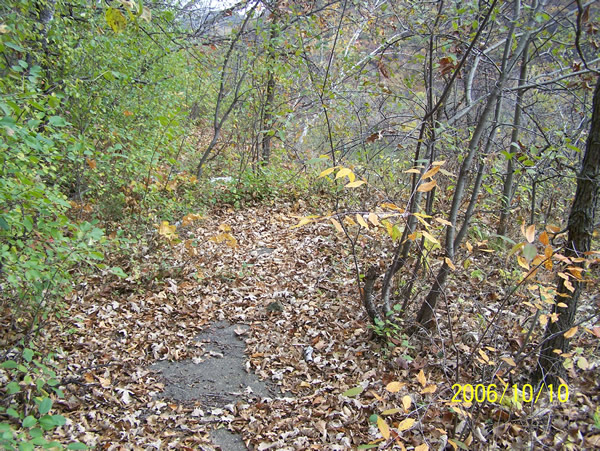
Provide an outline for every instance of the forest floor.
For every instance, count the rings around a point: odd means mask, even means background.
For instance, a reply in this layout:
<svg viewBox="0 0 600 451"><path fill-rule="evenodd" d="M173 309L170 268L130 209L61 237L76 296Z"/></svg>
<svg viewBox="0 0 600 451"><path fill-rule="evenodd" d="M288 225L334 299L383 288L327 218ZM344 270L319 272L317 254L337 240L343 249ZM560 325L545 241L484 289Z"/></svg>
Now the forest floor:
<svg viewBox="0 0 600 451"><path fill-rule="evenodd" d="M78 440L98 449L259 449L352 449L364 444L387 449L511 448L573 445L587 449L600 444L600 429L594 429L591 410L600 403L596 385L598 367L579 373L567 403L526 405L452 404L456 368L466 364L473 348L465 344L473 325L458 321L451 350L449 336L421 336L399 341L393 350L374 338L356 288L350 257L330 225L316 224L292 229L303 213L290 204L276 208L254 207L241 210L223 209L177 231L182 242L170 245L165 239L153 249L132 250L132 255L117 262L129 276L124 280L105 273L87 279L69 299L68 313L43 330L49 349L61 349L59 364L66 397L54 403L55 410L67 418L67 424L56 431L60 441ZM480 354L462 373L461 381L475 385L482 371L488 364ZM486 284L470 284L463 312L476 307ZM501 351L520 344L503 343L499 337L493 344ZM486 342L486 353L492 355L492 343ZM449 318L457 312L442 312Z"/></svg>

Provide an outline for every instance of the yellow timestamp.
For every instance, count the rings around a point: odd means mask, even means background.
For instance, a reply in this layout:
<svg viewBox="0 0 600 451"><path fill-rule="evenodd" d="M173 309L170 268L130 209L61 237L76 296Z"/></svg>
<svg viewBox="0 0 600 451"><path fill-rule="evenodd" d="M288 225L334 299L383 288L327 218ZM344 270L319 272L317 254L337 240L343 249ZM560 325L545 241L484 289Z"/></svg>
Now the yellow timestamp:
<svg viewBox="0 0 600 451"><path fill-rule="evenodd" d="M471 403L475 402L480 403L486 402L491 403L502 403L510 386L508 384L499 388L494 384L485 385L483 384L478 384L474 386L471 384L454 384L452 388L454 395L451 402L462 403ZM568 403L569 395L569 390L567 384L560 384L557 388L552 384L548 385L544 384L536 391L531 384L526 384L519 388L518 384L512 384L512 391L508 396L513 398L507 402L513 401L515 404L520 403L537 403L543 391L545 390L551 403L557 400L561 403Z"/></svg>

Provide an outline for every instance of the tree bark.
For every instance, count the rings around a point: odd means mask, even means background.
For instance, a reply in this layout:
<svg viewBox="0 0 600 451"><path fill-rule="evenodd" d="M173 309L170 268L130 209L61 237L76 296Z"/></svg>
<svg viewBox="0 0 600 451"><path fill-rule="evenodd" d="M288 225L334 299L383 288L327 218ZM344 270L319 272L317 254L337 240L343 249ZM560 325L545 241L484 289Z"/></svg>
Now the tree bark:
<svg viewBox="0 0 600 451"><path fill-rule="evenodd" d="M586 252L590 251L600 187L600 77L596 84L593 100L591 125L581 169L577 179L577 187L568 221L568 242L565 255L572 259L585 257ZM577 306L583 283L577 280L573 284L574 291L570 291L565 285L565 279L559 278L553 313L558 314L558 320L547 324L536 370L533 375L534 381L542 381L546 384L558 384L561 378L565 377L565 370L562 364L563 359L554 351L567 352L569 345L569 339L565 338L564 333L573 327ZM583 261L572 261L571 265L583 268Z"/></svg>
<svg viewBox="0 0 600 451"><path fill-rule="evenodd" d="M509 149L509 154L515 154L508 157L507 161L506 172L503 189L502 204L502 208L499 222L497 230L497 234L502 236L506 235L508 218L510 214L510 208L514 191L513 185L514 183L514 157L518 150L518 141L519 131L521 124L523 95L526 90L518 88L513 123L513 127L511 135L511 141ZM519 87L524 86L527 76L527 64L529 43L528 42L523 52L519 81Z"/></svg>
<svg viewBox="0 0 600 451"><path fill-rule="evenodd" d="M273 107L275 95L276 82L275 73L275 41L279 35L278 26L278 2L277 2L272 13L272 19L270 27L268 48L267 63L268 70L267 79L266 94L262 124L262 152L261 159L263 165L268 165L270 160L271 150L272 133Z"/></svg>

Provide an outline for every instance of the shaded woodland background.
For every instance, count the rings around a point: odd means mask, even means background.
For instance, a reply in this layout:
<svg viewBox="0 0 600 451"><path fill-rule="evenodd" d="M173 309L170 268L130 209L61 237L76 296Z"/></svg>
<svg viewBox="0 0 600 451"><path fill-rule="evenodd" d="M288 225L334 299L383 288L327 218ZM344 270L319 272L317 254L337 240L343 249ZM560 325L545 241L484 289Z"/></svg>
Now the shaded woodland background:
<svg viewBox="0 0 600 451"><path fill-rule="evenodd" d="M538 393L546 385L568 385L572 393L597 378L599 361L598 226L597 203L600 177L599 8L595 1L554 1L244 1L223 5L188 2L9 0L0 5L0 284L2 320L0 391L0 443L8 449L47 446L66 421L55 402L64 396L60 362L46 331L60 323L80 286L100 280L147 284L171 272L169 252L205 245L185 233L208 216L253 208L295 216L291 230L323 230L341 246L331 260L331 273L352 280L357 313L365 324L364 341L377 347L383 366L399 353L407 365L415 359L405 352L421 339L434 343L448 378L459 384L533 385ZM536 445L586 447L600 444L599 401L587 398L585 436L546 434ZM403 423L367 415L380 439L371 446L399 446ZM483 446L471 415L464 414L464 425L447 446ZM235 233L222 224L214 242L236 248ZM508 403L503 412L512 419L523 406ZM74 437L69 449L85 449ZM151 273L150 282L135 275ZM491 412L483 421L496 422Z"/></svg>

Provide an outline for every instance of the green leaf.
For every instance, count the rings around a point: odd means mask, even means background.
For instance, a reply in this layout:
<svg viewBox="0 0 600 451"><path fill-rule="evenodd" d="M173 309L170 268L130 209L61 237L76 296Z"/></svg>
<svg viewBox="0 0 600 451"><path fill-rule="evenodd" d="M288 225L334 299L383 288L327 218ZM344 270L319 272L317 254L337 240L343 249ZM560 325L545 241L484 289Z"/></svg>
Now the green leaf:
<svg viewBox="0 0 600 451"><path fill-rule="evenodd" d="M38 408L40 415L44 415L48 413L52 407L52 400L47 397L43 399L42 400Z"/></svg>
<svg viewBox="0 0 600 451"><path fill-rule="evenodd" d="M34 428L30 430L29 433L33 438L42 437L43 435L43 431L39 428Z"/></svg>
<svg viewBox="0 0 600 451"><path fill-rule="evenodd" d="M13 382L8 383L6 386L6 391L8 395L14 394L20 392L20 387L18 383L13 381Z"/></svg>
<svg viewBox="0 0 600 451"><path fill-rule="evenodd" d="M37 437L33 438L30 443L31 443L34 445L40 446L47 445L48 443L48 441L42 436Z"/></svg>
<svg viewBox="0 0 600 451"><path fill-rule="evenodd" d="M26 442L21 442L18 447L19 451L32 451L36 448L34 448L34 444Z"/></svg>
<svg viewBox="0 0 600 451"><path fill-rule="evenodd" d="M34 354L33 350L29 349L30 348L25 348L23 351L23 357L27 362L31 362L32 358L33 358Z"/></svg>
<svg viewBox="0 0 600 451"><path fill-rule="evenodd" d="M359 385L359 386L352 388L348 390L342 394L343 396L352 397L356 396L363 392L364 388L363 387Z"/></svg>
<svg viewBox="0 0 600 451"><path fill-rule="evenodd" d="M523 248L523 255L530 263L537 255L537 249L535 245L530 243Z"/></svg>
<svg viewBox="0 0 600 451"><path fill-rule="evenodd" d="M63 118L59 116L51 116L49 119L50 126L51 125L57 127L62 127L67 125L67 123L64 118Z"/></svg>
<svg viewBox="0 0 600 451"><path fill-rule="evenodd" d="M111 272L116 275L122 278L127 278L128 276L120 267L116 267L116 266L111 268Z"/></svg>
<svg viewBox="0 0 600 451"><path fill-rule="evenodd" d="M85 450L89 449L88 446L80 442L75 442L68 445L67 444L67 449L70 450Z"/></svg>
<svg viewBox="0 0 600 451"><path fill-rule="evenodd" d="M30 428L36 425L37 424L37 420L34 416L28 415L30 416L25 417L22 423L22 426L26 428Z"/></svg>
<svg viewBox="0 0 600 451"><path fill-rule="evenodd" d="M56 426L55 422L54 424L53 416L48 414L43 416L39 419L40 426L45 430L48 431L54 429Z"/></svg>
<svg viewBox="0 0 600 451"><path fill-rule="evenodd" d="M6 411L7 415L8 415L14 418L20 418L20 416L18 412L12 407L8 407Z"/></svg>
<svg viewBox="0 0 600 451"><path fill-rule="evenodd" d="M13 369L18 367L18 365L15 361L11 360L6 360L8 361L2 362L2 364L0 366L1 367L5 369Z"/></svg>

